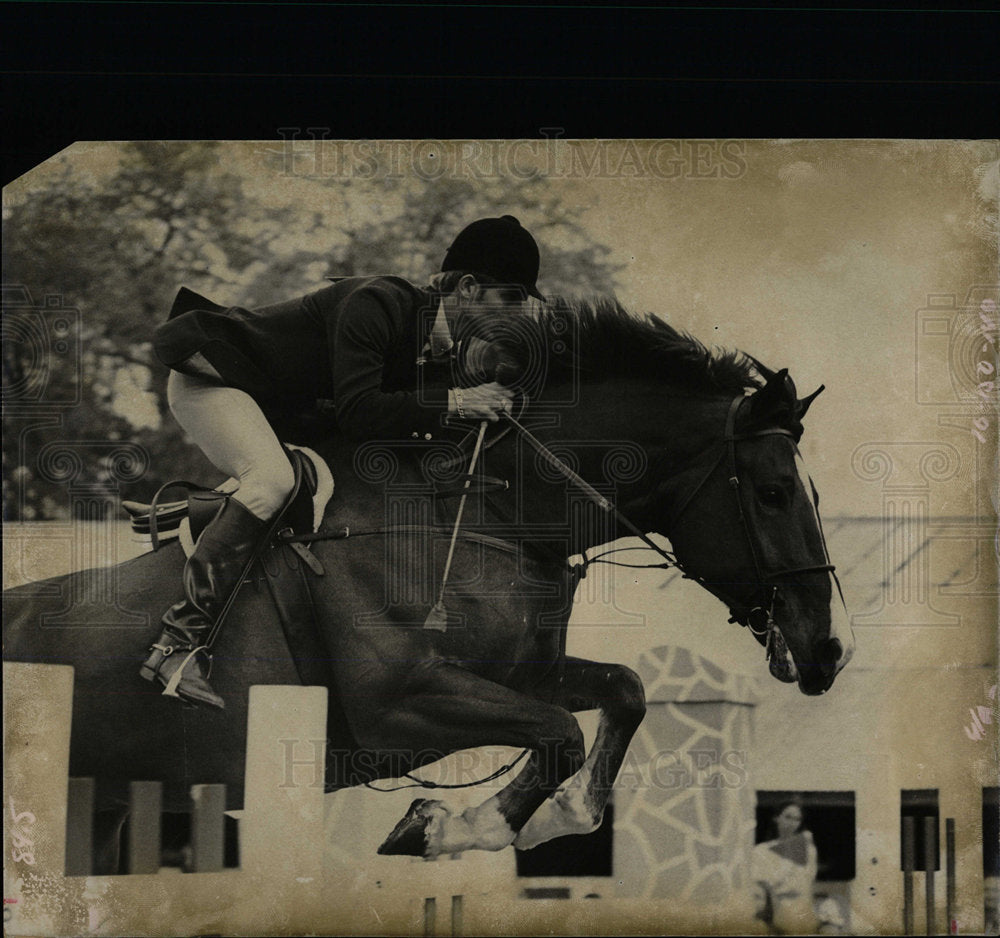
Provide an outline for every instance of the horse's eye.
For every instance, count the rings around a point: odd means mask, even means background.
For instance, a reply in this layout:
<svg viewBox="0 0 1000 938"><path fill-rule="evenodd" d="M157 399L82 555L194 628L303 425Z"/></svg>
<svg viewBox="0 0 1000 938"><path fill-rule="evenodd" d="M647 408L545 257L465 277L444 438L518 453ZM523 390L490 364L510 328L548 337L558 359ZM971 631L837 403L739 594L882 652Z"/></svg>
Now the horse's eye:
<svg viewBox="0 0 1000 938"><path fill-rule="evenodd" d="M763 486L759 488L757 493L760 501L763 505L773 508L783 508L787 502L785 490L779 486Z"/></svg>

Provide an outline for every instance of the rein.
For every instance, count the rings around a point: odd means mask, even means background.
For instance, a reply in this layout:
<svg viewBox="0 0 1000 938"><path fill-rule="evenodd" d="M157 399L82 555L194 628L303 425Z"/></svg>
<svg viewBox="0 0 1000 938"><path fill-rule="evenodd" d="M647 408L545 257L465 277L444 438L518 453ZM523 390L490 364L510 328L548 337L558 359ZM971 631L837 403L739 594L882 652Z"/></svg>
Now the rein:
<svg viewBox="0 0 1000 938"><path fill-rule="evenodd" d="M401 524L353 531L349 526L334 530L321 530L313 533L301 534L279 534L278 539L284 543L311 543L321 541L332 541L390 534L416 534L439 533L451 536L452 528L446 525L417 525ZM460 539L494 548L507 553L518 554L518 547L513 542L479 532L466 530L457 532Z"/></svg>
<svg viewBox="0 0 1000 938"><path fill-rule="evenodd" d="M665 569L673 567L680 569L680 565L676 557L653 542L650 538L619 511L610 500L600 494L588 483L554 454L513 416L505 415L506 419L515 427L523 439L553 468L578 488L600 509L613 516L618 523L643 542L647 548L654 551L664 558L665 564L642 565L649 568L658 568Z"/></svg>

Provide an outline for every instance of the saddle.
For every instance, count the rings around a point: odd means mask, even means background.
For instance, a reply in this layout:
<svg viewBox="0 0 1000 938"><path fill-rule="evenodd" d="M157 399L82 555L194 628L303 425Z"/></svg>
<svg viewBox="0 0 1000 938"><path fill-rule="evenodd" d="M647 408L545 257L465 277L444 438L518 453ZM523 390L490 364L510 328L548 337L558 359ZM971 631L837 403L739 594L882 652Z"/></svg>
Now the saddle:
<svg viewBox="0 0 1000 938"><path fill-rule="evenodd" d="M323 645L310 585L313 576L323 576L325 572L320 562L306 544L290 538L316 532L334 490L332 473L323 458L308 448L286 445L295 473L295 485L272 540L264 548L258 566L263 573L300 678L305 685L326 684L327 677L321 665L329 656ZM201 533L217 514L222 501L238 490L238 481L231 479L211 490L180 479L163 485L150 502L123 501L122 506L128 515L135 540L150 544L153 552L172 540L179 540L186 555L190 556ZM174 487L187 489L187 499L163 503L158 498L166 490Z"/></svg>

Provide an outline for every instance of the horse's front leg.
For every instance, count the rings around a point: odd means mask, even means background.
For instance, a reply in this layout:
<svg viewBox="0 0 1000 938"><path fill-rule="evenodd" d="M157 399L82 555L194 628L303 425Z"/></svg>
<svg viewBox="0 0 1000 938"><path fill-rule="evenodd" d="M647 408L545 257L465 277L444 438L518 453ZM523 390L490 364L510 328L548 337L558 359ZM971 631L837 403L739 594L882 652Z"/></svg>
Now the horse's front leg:
<svg viewBox="0 0 1000 938"><path fill-rule="evenodd" d="M600 663L567 657L563 673L538 690L539 696L571 711L600 709L600 717L596 740L580 771L550 799L545 801L520 831L514 842L515 847L525 850L562 835L590 833L599 827L616 778L631 739L645 714L645 698L641 680L635 672L621 665Z"/></svg>
<svg viewBox="0 0 1000 938"><path fill-rule="evenodd" d="M584 740L577 720L566 708L541 701L485 679L457 665L439 660L425 662L413 670L390 708L379 713L359 739L366 748L415 752L434 750L443 754L492 744L526 748L531 754L527 765L508 786L485 802L455 815L440 801L418 799L378 850L382 854L400 854L433 857L471 849L500 850L509 845L540 804L581 767L584 760Z"/></svg>

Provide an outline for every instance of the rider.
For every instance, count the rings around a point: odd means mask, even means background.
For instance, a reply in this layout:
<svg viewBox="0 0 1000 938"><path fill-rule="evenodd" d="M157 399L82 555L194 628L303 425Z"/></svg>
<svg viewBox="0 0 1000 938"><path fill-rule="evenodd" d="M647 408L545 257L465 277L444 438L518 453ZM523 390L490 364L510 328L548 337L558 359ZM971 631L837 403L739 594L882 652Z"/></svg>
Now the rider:
<svg viewBox="0 0 1000 938"><path fill-rule="evenodd" d="M509 406L513 393L495 381L468 388L421 387L421 364L447 363L455 345L453 334L502 311L523 312L527 295L543 298L536 287L540 256L534 239L513 216L474 221L458 234L428 287L420 288L398 277L348 278L306 296L261 309L222 308L182 288L168 320L155 332L154 349L169 369L168 402L176 419L214 465L240 482L238 492L226 499L199 538L183 572L185 598L165 612L162 633L139 671L143 679L159 681L185 700L224 709L224 700L209 686L205 643L216 619L261 546L276 529L293 489L294 467L264 413L265 408L308 410L330 400L340 429L351 438L432 438L448 415L496 421Z"/></svg>

